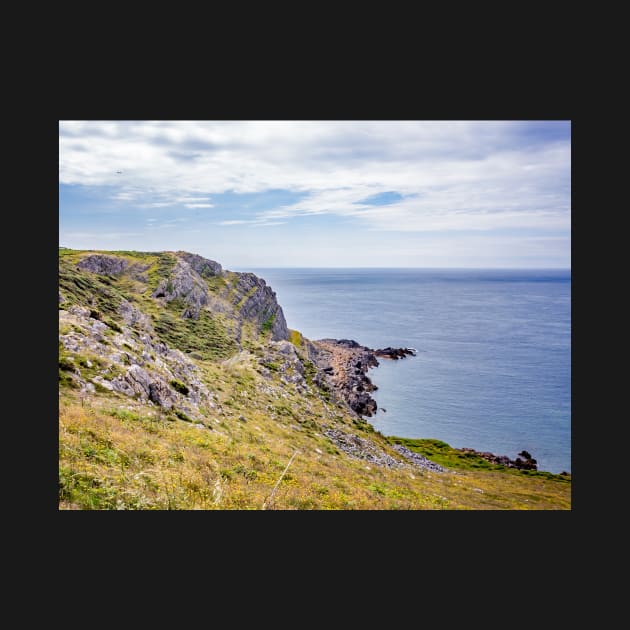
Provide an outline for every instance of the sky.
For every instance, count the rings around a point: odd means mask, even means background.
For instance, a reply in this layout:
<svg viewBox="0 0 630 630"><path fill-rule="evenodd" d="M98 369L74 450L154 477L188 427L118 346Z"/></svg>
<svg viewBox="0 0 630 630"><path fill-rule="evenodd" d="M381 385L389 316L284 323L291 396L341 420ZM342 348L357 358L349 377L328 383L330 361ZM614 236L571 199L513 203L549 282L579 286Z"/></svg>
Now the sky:
<svg viewBox="0 0 630 630"><path fill-rule="evenodd" d="M220 262L225 268L236 270L281 267L571 268L571 125L568 121L59 121L59 246L78 249L161 251L189 251Z"/></svg>

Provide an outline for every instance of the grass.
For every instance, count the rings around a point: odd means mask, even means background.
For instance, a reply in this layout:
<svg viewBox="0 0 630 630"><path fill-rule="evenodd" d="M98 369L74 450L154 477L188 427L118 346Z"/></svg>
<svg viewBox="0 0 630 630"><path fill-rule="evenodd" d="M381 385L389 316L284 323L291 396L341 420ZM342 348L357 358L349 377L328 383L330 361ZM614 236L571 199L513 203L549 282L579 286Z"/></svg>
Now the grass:
<svg viewBox="0 0 630 630"><path fill-rule="evenodd" d="M184 395L186 395L189 393L189 389L185 384L180 382L176 380L172 380L171 379L170 384L175 390Z"/></svg>
<svg viewBox="0 0 630 630"><path fill-rule="evenodd" d="M567 509L570 505L570 484L547 479L506 474L502 471L458 470L443 474L427 473L417 469L388 470L346 456L322 435L322 422L331 423L320 399L308 399L287 388L283 389L275 376L271 381L260 376L248 362L227 366L202 361L204 380L215 389L224 412L210 411L205 421L215 430L201 429L177 414L160 413L154 405L103 395L94 396L90 404L82 407L72 390L66 390L60 401L60 505L81 509L261 509L295 450L300 450L274 495L273 509ZM380 434L370 433L371 438L385 450L389 444ZM341 414L344 430L353 430L348 416ZM241 415L246 416L247 422L239 421Z"/></svg>
<svg viewBox="0 0 630 630"><path fill-rule="evenodd" d="M301 333L297 330L289 329L289 341L298 349L302 349L303 341L303 337Z"/></svg>
<svg viewBox="0 0 630 630"><path fill-rule="evenodd" d="M274 491L271 509L569 509L571 505L571 477L504 470L476 457L465 457L440 441L387 438L343 408L326 404L331 394L314 387L315 365L305 360L305 378L311 391L305 395L281 381L283 357L272 353L255 321L235 322L230 317L202 310L198 321L180 318L183 305L176 300L165 307L150 294L170 274L177 259L172 253L120 252L116 254L149 264L146 283L124 275L117 278L78 271L75 264L87 253L59 248L60 290L66 299L60 306L83 305L95 311L108 328L102 342L134 352L142 331L124 325L118 311L123 298L151 317L158 338L194 358L205 386L214 394L216 406L203 410L202 424L191 421L187 407L164 410L153 404L110 392L96 383L94 394L79 393L73 374L78 370L86 381L98 375L111 379L127 369L91 352L59 350L59 504L62 509L261 509ZM323 435L331 425L373 441L381 449L400 460L392 445L399 442L450 468L446 474L431 473L416 468L384 469L347 456ZM216 299L226 300L239 278L229 271L225 276L204 278ZM82 333L82 326L99 326L94 318L79 326L71 316L60 325L60 334ZM290 331L290 339L302 357L307 342L298 331ZM189 393L187 384L169 377L171 387L186 397ZM263 322L263 334L273 329L273 315ZM265 355L269 371L263 369L259 361ZM290 469L279 479L296 450Z"/></svg>
<svg viewBox="0 0 630 630"><path fill-rule="evenodd" d="M275 312L274 314L270 315L263 323L261 327L261 330L263 333L267 333L271 331L275 322L276 316Z"/></svg>
<svg viewBox="0 0 630 630"><path fill-rule="evenodd" d="M204 310L200 311L199 320L185 319L181 318L178 311L178 300L174 300L154 317L153 324L156 332L163 342L186 353L194 352L203 359L214 360L227 358L233 355L238 349L236 342L228 333L227 327L222 323L220 316L212 314Z"/></svg>
<svg viewBox="0 0 630 630"><path fill-rule="evenodd" d="M499 471L524 476L554 480L565 484L570 481L570 475L555 474L545 471L521 470L513 468L508 468L502 465L492 463L473 453L463 453L445 442L435 439L410 439L393 436L388 438L390 443L403 445L437 463L449 468L464 470L476 470Z"/></svg>

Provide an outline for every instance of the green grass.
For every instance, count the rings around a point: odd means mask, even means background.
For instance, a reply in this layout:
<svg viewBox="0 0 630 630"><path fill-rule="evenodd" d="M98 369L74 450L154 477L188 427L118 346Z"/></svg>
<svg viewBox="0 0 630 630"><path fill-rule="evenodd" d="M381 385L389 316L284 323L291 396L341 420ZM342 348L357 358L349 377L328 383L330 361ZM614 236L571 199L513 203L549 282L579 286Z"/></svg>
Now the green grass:
<svg viewBox="0 0 630 630"><path fill-rule="evenodd" d="M148 278L149 280L147 293L152 293L158 286L162 280L168 278L176 264L176 257L172 254L165 252L158 254L156 259L148 270Z"/></svg>
<svg viewBox="0 0 630 630"><path fill-rule="evenodd" d="M163 342L186 353L194 352L204 359L213 360L229 358L239 349L233 338L229 336L226 326L221 322L220 318L204 310L200 311L198 320L183 318L179 315L177 307L179 301L175 300L166 307L161 309L153 321L156 332Z"/></svg>
<svg viewBox="0 0 630 630"><path fill-rule="evenodd" d="M209 290L213 293L220 293L227 289L228 285L224 277L220 276L213 275L211 276L203 276L207 286Z"/></svg>
<svg viewBox="0 0 630 630"><path fill-rule="evenodd" d="M502 465L493 463L473 453L463 453L445 442L435 439L411 439L392 436L387 438L390 443L403 445L435 462L448 468L464 470L483 470L508 473L565 482L570 480L570 476L556 474L545 471L521 470L513 468L508 468Z"/></svg>
<svg viewBox="0 0 630 630"><path fill-rule="evenodd" d="M178 418L183 421L189 422L193 422L193 420L180 410L176 409L172 409L174 414Z"/></svg>
<svg viewBox="0 0 630 630"><path fill-rule="evenodd" d="M109 316L108 323L114 320L111 318L119 318L118 309L124 296L115 285L117 281L112 276L103 276L78 270L70 256L66 255L59 260L59 289L66 300L59 305L66 310L73 305L88 306L94 313L94 317L100 319L105 315Z"/></svg>
<svg viewBox="0 0 630 630"><path fill-rule="evenodd" d="M262 323L261 330L263 333L267 333L271 331L275 322L276 315L275 313L271 315Z"/></svg>
<svg viewBox="0 0 630 630"><path fill-rule="evenodd" d="M172 380L171 379L170 384L175 390L184 395L188 395L189 391L189 389L185 384L180 382L176 380Z"/></svg>

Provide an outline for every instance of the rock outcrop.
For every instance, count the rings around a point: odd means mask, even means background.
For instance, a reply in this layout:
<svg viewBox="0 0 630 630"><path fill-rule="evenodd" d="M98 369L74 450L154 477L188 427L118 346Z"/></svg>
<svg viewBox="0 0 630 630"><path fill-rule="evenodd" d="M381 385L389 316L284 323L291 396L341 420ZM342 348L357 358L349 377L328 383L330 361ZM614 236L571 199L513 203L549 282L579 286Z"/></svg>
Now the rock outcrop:
<svg viewBox="0 0 630 630"><path fill-rule="evenodd" d="M323 432L341 450L355 459L360 459L381 467L392 468L399 468L405 465L403 462L396 459L378 447L370 440L336 429L328 429Z"/></svg>
<svg viewBox="0 0 630 630"><path fill-rule="evenodd" d="M412 349L404 348L389 348L374 350L366 347L353 340L343 339L339 340L331 339L323 339L313 342L315 350L314 362L326 376L326 380L334 392L352 408L358 415L370 417L377 411L377 403L369 394L377 389L367 375L368 369L379 366L377 355L386 358L397 359L416 355Z"/></svg>
<svg viewBox="0 0 630 630"><path fill-rule="evenodd" d="M405 457L409 461L419 468L426 470L437 472L444 472L447 470L438 464L417 453L412 451L403 445L396 444L391 447Z"/></svg>
<svg viewBox="0 0 630 630"><path fill-rule="evenodd" d="M398 348L386 347L388 348L374 350L374 354L378 357L396 360L405 358L407 356L416 356L416 351L411 348Z"/></svg>
<svg viewBox="0 0 630 630"><path fill-rule="evenodd" d="M107 255L94 254L84 258L77 264L77 268L81 270L104 275L119 275L125 271L130 264L126 259L119 257Z"/></svg>
<svg viewBox="0 0 630 630"><path fill-rule="evenodd" d="M203 278L222 275L223 270L221 265L217 262L209 259L204 258L198 255L179 251L181 252L177 252L177 256L189 264L191 268Z"/></svg>
<svg viewBox="0 0 630 630"><path fill-rule="evenodd" d="M316 366L326 374L326 379L331 388L341 399L346 401L353 411L359 415L371 417L376 411L377 407L376 401L368 394L377 389L366 374L370 367L378 366L378 362L372 350L352 340L323 339L313 342L318 351L315 361Z"/></svg>
<svg viewBox="0 0 630 630"><path fill-rule="evenodd" d="M237 309L241 318L255 321L260 330L271 332L272 341L286 340L289 338L287 324L282 309L277 301L275 292L266 284L265 280L252 273L238 273L238 280L234 292L232 302Z"/></svg>
<svg viewBox="0 0 630 630"><path fill-rule="evenodd" d="M186 305L181 316L186 318L198 319L200 310L208 301L208 288L204 281L187 261L178 259L169 277L162 280L151 296L158 298L163 298L167 303L177 299L182 299Z"/></svg>
<svg viewBox="0 0 630 630"><path fill-rule="evenodd" d="M166 411L172 410L203 422L205 415L204 409L216 408L215 397L204 384L198 367L180 351L173 349L156 339L149 319L129 303L124 301L121 310L123 318L121 332L114 333L106 324L90 317L90 309L76 305L59 313L61 328L59 339L65 353L71 354L63 363L63 368L75 388L87 393L94 393L95 387L125 395L139 400L152 402ZM91 357L91 359L76 359L72 357ZM178 382L186 386L177 388Z"/></svg>
<svg viewBox="0 0 630 630"><path fill-rule="evenodd" d="M259 332L270 332L272 341L288 340L288 329L282 309L277 301L275 292L264 281L253 273L225 272L219 263L188 252L177 252L175 265L167 277L162 279L151 296L169 303L179 299L184 302L181 317L197 320L203 308L226 314L241 326L246 322L253 322ZM218 292L210 295L206 279L220 278L224 283Z"/></svg>
<svg viewBox="0 0 630 630"><path fill-rule="evenodd" d="M508 468L514 468L524 470L537 470L537 461L526 451L522 451L515 460L510 459L508 456L495 454L490 452L483 452L470 448L461 448L457 450L463 453L470 453L475 455L492 463L502 465Z"/></svg>

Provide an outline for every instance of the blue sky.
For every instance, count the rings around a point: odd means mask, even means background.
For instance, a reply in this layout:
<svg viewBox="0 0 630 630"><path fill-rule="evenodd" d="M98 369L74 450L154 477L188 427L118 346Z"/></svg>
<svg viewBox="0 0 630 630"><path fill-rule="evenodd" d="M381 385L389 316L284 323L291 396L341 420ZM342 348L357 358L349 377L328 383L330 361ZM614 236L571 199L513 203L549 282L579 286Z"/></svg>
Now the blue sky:
<svg viewBox="0 0 630 630"><path fill-rule="evenodd" d="M59 245L82 249L187 250L218 261L228 269L263 267L407 267L570 268L571 187L570 176L570 121L60 121Z"/></svg>

